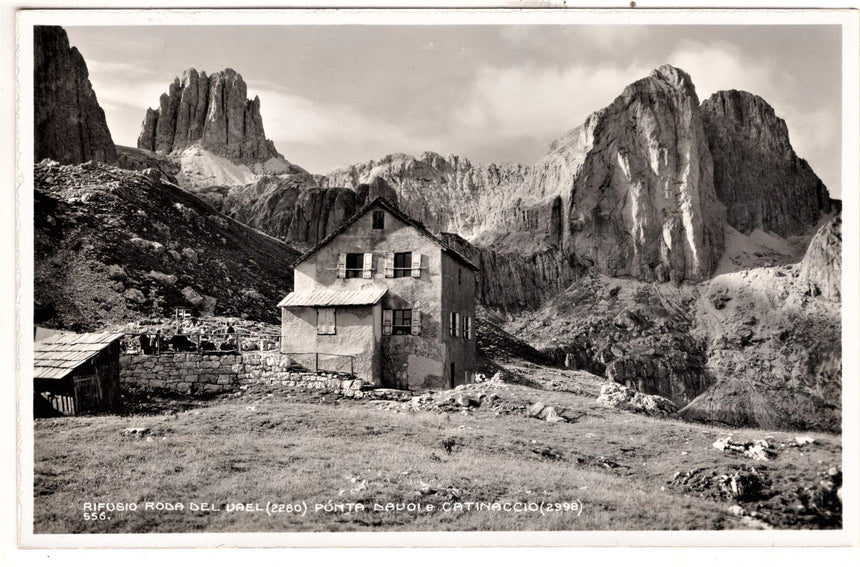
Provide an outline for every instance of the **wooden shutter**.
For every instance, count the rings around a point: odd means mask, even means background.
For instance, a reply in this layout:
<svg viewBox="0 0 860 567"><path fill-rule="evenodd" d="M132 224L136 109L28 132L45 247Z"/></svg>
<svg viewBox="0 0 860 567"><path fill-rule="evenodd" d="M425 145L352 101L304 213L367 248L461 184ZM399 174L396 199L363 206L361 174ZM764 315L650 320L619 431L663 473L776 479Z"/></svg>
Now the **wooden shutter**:
<svg viewBox="0 0 860 567"><path fill-rule="evenodd" d="M412 309L411 328L411 335L420 335L421 331L421 311L416 309Z"/></svg>
<svg viewBox="0 0 860 567"><path fill-rule="evenodd" d="M346 255L347 254L343 253L338 254L337 273L337 277L342 279L346 278Z"/></svg>
<svg viewBox="0 0 860 567"><path fill-rule="evenodd" d="M372 253L364 253L363 260L363 279L371 279L373 270L372 269Z"/></svg>
<svg viewBox="0 0 860 567"><path fill-rule="evenodd" d="M336 327L335 308L317 308L318 322L318 328L317 330L318 334L331 335L336 333Z"/></svg>
<svg viewBox="0 0 860 567"><path fill-rule="evenodd" d="M412 251L412 278L421 278L421 253L417 251Z"/></svg>
<svg viewBox="0 0 860 567"><path fill-rule="evenodd" d="M394 252L388 252L385 256L385 260L384 270L385 278L394 278Z"/></svg>
<svg viewBox="0 0 860 567"><path fill-rule="evenodd" d="M388 309L383 309L383 320L382 331L383 335L391 335L393 326L393 314L392 310Z"/></svg>
<svg viewBox="0 0 860 567"><path fill-rule="evenodd" d="M461 316L459 313L455 313L455 323L454 336L458 337L460 336L461 326Z"/></svg>

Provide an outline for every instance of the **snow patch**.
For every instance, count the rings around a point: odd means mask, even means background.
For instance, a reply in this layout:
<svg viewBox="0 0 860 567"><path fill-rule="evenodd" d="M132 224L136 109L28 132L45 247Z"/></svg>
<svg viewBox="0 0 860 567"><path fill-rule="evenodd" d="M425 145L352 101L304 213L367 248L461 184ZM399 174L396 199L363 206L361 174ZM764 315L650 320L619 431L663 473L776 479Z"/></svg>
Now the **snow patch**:
<svg viewBox="0 0 860 567"><path fill-rule="evenodd" d="M797 262L803 253L802 247L796 241L790 241L775 234L758 229L747 235L726 224L724 226L725 248L714 276L738 271L760 266L771 266Z"/></svg>
<svg viewBox="0 0 860 567"><path fill-rule="evenodd" d="M259 177L247 165L238 165L225 158L216 155L199 147L193 146L183 151L179 158L181 166L179 177L182 185L190 185L196 187L202 187L220 185L230 186L251 184L257 181Z"/></svg>

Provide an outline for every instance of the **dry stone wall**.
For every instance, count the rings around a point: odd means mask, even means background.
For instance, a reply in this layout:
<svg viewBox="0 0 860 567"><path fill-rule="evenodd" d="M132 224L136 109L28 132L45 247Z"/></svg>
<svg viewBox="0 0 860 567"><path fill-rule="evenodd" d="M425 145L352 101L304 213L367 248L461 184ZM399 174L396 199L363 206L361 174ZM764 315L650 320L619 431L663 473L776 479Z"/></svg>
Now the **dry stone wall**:
<svg viewBox="0 0 860 567"><path fill-rule="evenodd" d="M277 384L300 388L336 392L349 396L360 396L365 383L349 375L321 372L296 371L289 356L277 353L211 354L185 353L153 355L124 354L120 356L120 380L123 385L133 384L141 387L165 389L185 393L206 393L231 391L245 385L258 384Z"/></svg>

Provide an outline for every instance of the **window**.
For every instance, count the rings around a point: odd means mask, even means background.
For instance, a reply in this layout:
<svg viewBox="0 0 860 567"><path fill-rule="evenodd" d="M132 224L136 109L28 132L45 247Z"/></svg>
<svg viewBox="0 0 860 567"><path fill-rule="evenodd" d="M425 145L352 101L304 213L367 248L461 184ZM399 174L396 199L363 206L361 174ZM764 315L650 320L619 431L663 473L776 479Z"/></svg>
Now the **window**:
<svg viewBox="0 0 860 567"><path fill-rule="evenodd" d="M383 335L421 335L421 311L413 309L385 309L383 312Z"/></svg>
<svg viewBox="0 0 860 567"><path fill-rule="evenodd" d="M465 316L463 319L463 339L472 339L472 318L469 316Z"/></svg>
<svg viewBox="0 0 860 567"><path fill-rule="evenodd" d="M400 252L394 254L393 277L397 278L400 277L408 277L411 275L412 267L412 252Z"/></svg>
<svg viewBox="0 0 860 567"><path fill-rule="evenodd" d="M372 229L384 229L384 211L374 211L372 218Z"/></svg>
<svg viewBox="0 0 860 567"><path fill-rule="evenodd" d="M335 317L335 308L317 308L317 335L332 335L336 334Z"/></svg>
<svg viewBox="0 0 860 567"><path fill-rule="evenodd" d="M453 337L458 337L460 333L460 313L451 312L449 325L450 335Z"/></svg>
<svg viewBox="0 0 860 567"><path fill-rule="evenodd" d="M393 327L392 334L397 335L406 335L411 333L412 309L404 309L402 310L393 310Z"/></svg>
<svg viewBox="0 0 860 567"><path fill-rule="evenodd" d="M363 278L368 279L372 278L373 273L372 264L372 253L342 253L338 255L337 274L337 278Z"/></svg>
<svg viewBox="0 0 860 567"><path fill-rule="evenodd" d="M364 255L361 253L346 253L346 278L358 278L362 276L363 266L363 259Z"/></svg>
<svg viewBox="0 0 860 567"><path fill-rule="evenodd" d="M421 278L421 253L414 251L412 252L395 252L397 253L387 252L385 259L385 277L390 278L409 277L410 275L414 278Z"/></svg>

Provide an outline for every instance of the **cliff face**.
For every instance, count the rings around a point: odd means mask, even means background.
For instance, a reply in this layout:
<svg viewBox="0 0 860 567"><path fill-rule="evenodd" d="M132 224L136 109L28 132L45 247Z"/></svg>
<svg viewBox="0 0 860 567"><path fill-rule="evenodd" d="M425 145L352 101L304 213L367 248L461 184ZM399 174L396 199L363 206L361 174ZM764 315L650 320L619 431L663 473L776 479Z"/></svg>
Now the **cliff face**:
<svg viewBox="0 0 860 567"><path fill-rule="evenodd" d="M701 112L714 165L714 183L718 197L726 206L728 222L740 231L749 233L757 227L784 236L802 234L817 222L823 214L830 213L834 208L826 188L805 160L798 157L791 146L786 124L763 99L750 93L733 90L717 92L702 104Z"/></svg>
<svg viewBox="0 0 860 567"><path fill-rule="evenodd" d="M426 152L417 158L404 154L392 154L381 159L336 169L325 176L321 184L327 187L341 187L354 188L378 178L383 180L396 191L401 210L419 220L433 232L454 232L468 239L476 237L489 228L503 223L517 214L509 199L515 198L526 182L529 168L516 164L479 166L471 164L468 159L453 155L447 157L431 152Z"/></svg>
<svg viewBox="0 0 860 567"><path fill-rule="evenodd" d="M36 162L49 158L64 164L77 164L92 160L107 163L116 163L117 153L107 125L104 112L99 104L88 77L88 70L83 57L75 47L70 48L67 35L63 28L54 26L34 26L34 94L35 136L34 158Z"/></svg>
<svg viewBox="0 0 860 567"><path fill-rule="evenodd" d="M561 189L561 218L559 240L564 249L581 261L591 263L607 274L631 276L644 281L689 280L696 281L708 277L716 266L722 253L724 212L713 188L713 168L699 112L699 103L690 77L680 69L664 66L631 85L608 107L592 115L583 126L556 143L551 153L533 168L536 179L548 180ZM551 188L538 185L533 189L539 195L550 194Z"/></svg>
<svg viewBox="0 0 860 567"><path fill-rule="evenodd" d="M369 184L360 184L356 189L319 187L312 176L304 173L286 176L265 176L255 183L236 190L228 190L221 197L203 196L217 209L228 216L304 248L312 247L356 213L363 205L381 195L396 204L397 198L392 188L378 177Z"/></svg>
<svg viewBox="0 0 860 567"><path fill-rule="evenodd" d="M265 162L273 158L282 158L271 141L266 139L260 112L260 101L258 97L253 100L247 100L247 87L241 75L230 69L208 75L204 72L199 73L194 69L189 69L183 75L182 79L176 78L166 93L161 95L158 110L147 109L137 147L162 154L179 153L194 144L216 155L238 163L250 164Z"/></svg>

